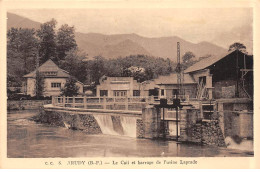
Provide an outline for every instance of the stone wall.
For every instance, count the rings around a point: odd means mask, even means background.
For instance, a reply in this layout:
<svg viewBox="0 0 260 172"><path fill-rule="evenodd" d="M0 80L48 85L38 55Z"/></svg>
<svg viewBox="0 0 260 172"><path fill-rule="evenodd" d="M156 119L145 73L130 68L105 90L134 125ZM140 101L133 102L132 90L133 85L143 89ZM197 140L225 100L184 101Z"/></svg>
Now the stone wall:
<svg viewBox="0 0 260 172"><path fill-rule="evenodd" d="M100 134L102 133L100 128L97 122L93 116L94 115L84 114L76 114L65 112L46 111L42 110L39 114L40 115L35 116L34 119L37 122L45 123L56 126L65 127L70 128L68 129L82 130L89 134Z"/></svg>
<svg viewBox="0 0 260 172"><path fill-rule="evenodd" d="M224 138L220 128L219 126L219 122L217 121L212 120L212 121L203 122L203 121L198 122L195 124L193 124L190 128L186 129L189 130L189 138L191 142L198 143L205 145L226 146L225 145Z"/></svg>
<svg viewBox="0 0 260 172"><path fill-rule="evenodd" d="M223 133L222 132L220 128L219 122L218 120L214 120L208 121L210 120L204 120L200 118L200 111L197 109L187 109L186 112L187 113L183 112L181 114L181 120L180 124L181 126L180 141L197 143L198 144L202 144L220 146L225 146ZM181 110L184 111L186 110Z"/></svg>
<svg viewBox="0 0 260 172"><path fill-rule="evenodd" d="M137 127L136 125L137 129L136 132L137 130L137 135L136 133L137 138L144 138L144 130L143 126L144 128L143 124L143 120L139 119L137 119L136 123Z"/></svg>
<svg viewBox="0 0 260 172"><path fill-rule="evenodd" d="M143 134L144 138L149 138L153 139L154 138L158 138L160 134L160 130L161 126L160 124L161 122L161 118L160 113L161 113L159 108L156 108L152 105L147 105L142 111L143 130Z"/></svg>
<svg viewBox="0 0 260 172"><path fill-rule="evenodd" d="M60 108L55 109L51 109L45 108L47 109L42 109L38 115L33 118L36 122L46 123L54 126L65 127L70 129L79 130L83 130L88 134L102 134L101 128L100 128L99 124L96 119L97 116L103 116L110 117L113 125L109 128L120 135L129 135L129 131L130 130L124 131L121 116L125 116L136 119L136 125L134 129L133 127L134 131L136 128L136 137L140 138L144 138L144 133L143 122L138 115L123 114L114 112L114 113L107 111L107 113L101 112L103 110L89 110L89 111L85 109L86 112L82 112L79 110L74 109L70 111L71 110L63 110ZM129 126L124 126L129 128ZM132 137L133 135L129 136ZM126 125L125 122L124 125Z"/></svg>
<svg viewBox="0 0 260 172"><path fill-rule="evenodd" d="M27 110L38 109L42 107L43 107L43 105L47 104L51 104L51 100L16 100L18 101L14 100L8 100L7 103L7 109L10 110Z"/></svg>
<svg viewBox="0 0 260 172"><path fill-rule="evenodd" d="M224 121L221 123L221 128L224 135L224 137L237 137L244 138L253 139L253 104L252 100L242 99L230 99L224 100L226 99L221 99L217 101L218 109L217 109L219 113L220 121Z"/></svg>

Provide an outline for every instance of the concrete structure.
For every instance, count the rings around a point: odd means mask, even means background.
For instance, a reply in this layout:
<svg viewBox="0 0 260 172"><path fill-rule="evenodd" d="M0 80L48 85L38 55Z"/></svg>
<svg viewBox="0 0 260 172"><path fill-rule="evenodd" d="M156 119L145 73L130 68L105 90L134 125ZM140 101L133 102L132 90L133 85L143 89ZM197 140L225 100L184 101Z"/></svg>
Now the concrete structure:
<svg viewBox="0 0 260 172"><path fill-rule="evenodd" d="M44 86L43 95L46 96L57 96L61 94L61 89L64 88L66 81L70 76L68 72L59 68L50 58L48 61L47 61L38 68L39 72L44 78ZM25 93L31 96L35 96L36 70L24 76L27 79L26 84L26 89ZM79 87L79 93L83 93L83 83L77 81L76 85Z"/></svg>
<svg viewBox="0 0 260 172"><path fill-rule="evenodd" d="M141 84L136 81L133 77L106 77L100 79L100 85L97 85L97 91L96 96L99 97L105 96L110 97L127 97L140 96L144 96L144 95Z"/></svg>

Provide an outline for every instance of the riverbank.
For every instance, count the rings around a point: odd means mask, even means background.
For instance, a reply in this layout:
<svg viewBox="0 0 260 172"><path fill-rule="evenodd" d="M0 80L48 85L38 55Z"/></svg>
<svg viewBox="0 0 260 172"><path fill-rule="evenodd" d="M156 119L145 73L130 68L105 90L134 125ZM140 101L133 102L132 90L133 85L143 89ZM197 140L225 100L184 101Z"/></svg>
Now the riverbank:
<svg viewBox="0 0 260 172"><path fill-rule="evenodd" d="M34 110L41 109L39 108L43 107L43 105L47 104L51 104L51 100L7 100L7 109L10 110Z"/></svg>

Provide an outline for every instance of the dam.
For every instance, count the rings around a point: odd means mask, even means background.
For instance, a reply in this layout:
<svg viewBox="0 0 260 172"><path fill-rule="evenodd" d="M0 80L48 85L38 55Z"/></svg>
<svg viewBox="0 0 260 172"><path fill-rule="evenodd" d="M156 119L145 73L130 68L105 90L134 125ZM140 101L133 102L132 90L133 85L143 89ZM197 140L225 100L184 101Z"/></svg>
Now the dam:
<svg viewBox="0 0 260 172"><path fill-rule="evenodd" d="M176 140L180 142L190 142L202 145L211 145L223 147L227 146L225 142L226 137L238 136L242 138L253 138L252 112L244 110L251 103L246 99L241 99L236 101L232 100L204 101L197 101L181 102L184 106L178 109L177 114L175 109L171 107L163 108L159 106L161 102L155 101L151 98L147 99L141 98L137 99L125 98L120 97L119 99L106 97L93 98L85 97L57 97L52 100L53 104L45 105L37 120L41 122L76 130L83 130L89 134L93 134L116 135L136 138L157 139L165 139ZM167 104L173 104L170 99Z"/></svg>

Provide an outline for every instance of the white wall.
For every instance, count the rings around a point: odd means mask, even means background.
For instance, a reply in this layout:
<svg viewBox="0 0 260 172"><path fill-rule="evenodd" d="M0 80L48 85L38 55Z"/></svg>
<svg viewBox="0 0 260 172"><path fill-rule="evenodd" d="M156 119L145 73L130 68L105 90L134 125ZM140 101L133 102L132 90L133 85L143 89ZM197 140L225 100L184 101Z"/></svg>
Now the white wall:
<svg viewBox="0 0 260 172"><path fill-rule="evenodd" d="M44 81L44 88L43 95L46 96L59 96L61 93L61 89L64 88L66 81L67 78L45 78ZM35 79L33 78L27 78L27 95L35 96ZM51 87L51 83L61 83L61 88L53 88ZM79 92L82 93L83 93L83 84L82 84L79 82L76 83L76 84L79 88Z"/></svg>
<svg viewBox="0 0 260 172"><path fill-rule="evenodd" d="M127 95L128 97L132 97L133 95L133 90L140 90L142 96L142 88L140 83L139 83L131 77L107 77L107 79L103 81L100 82L100 85L97 85L97 92L96 94L98 98L100 95L100 90L107 90L108 92L108 97L113 97L114 95L114 90L125 90L127 91ZM123 82L120 82L121 81Z"/></svg>

